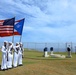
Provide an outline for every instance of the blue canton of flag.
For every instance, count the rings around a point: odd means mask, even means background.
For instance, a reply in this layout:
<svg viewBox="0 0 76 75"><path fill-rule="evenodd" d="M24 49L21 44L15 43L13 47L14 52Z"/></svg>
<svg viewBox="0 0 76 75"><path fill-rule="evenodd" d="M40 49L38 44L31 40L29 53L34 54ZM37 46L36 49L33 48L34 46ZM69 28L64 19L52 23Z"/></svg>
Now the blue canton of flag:
<svg viewBox="0 0 76 75"><path fill-rule="evenodd" d="M17 24L14 25L14 29L17 30L17 31L21 36L22 34L24 22L25 19L20 20Z"/></svg>
<svg viewBox="0 0 76 75"><path fill-rule="evenodd" d="M4 20L3 25L13 25L14 26L15 21L15 17L13 18Z"/></svg>

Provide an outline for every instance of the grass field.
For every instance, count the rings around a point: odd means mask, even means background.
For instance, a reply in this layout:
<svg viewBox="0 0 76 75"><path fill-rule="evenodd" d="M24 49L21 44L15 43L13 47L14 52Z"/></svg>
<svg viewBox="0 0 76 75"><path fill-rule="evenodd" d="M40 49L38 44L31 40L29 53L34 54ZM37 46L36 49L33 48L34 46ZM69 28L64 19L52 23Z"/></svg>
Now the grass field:
<svg viewBox="0 0 76 75"><path fill-rule="evenodd" d="M31 51L25 50L24 55L23 62L23 66L11 69L10 69L6 71L0 71L0 75L76 75L76 54L72 53L72 58L67 58L63 59L59 58L52 58L50 57L46 58L41 56L43 56L43 52L33 51ZM0 53L0 64L1 62L1 51ZM59 53L62 54L66 55L66 53Z"/></svg>

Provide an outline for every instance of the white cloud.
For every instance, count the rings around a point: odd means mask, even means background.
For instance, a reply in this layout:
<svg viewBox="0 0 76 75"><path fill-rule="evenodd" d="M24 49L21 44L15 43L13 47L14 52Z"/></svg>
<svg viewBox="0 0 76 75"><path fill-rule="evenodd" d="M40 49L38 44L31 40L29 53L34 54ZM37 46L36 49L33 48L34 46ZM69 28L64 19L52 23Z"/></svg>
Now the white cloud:
<svg viewBox="0 0 76 75"><path fill-rule="evenodd" d="M66 41L64 42L69 41L73 41L73 43L75 39L76 40L74 37L76 37L75 35L76 29L76 20L75 22L76 18L76 0L8 0L10 1L3 0L3 1L1 0L0 3L0 7L1 11L0 9L1 14L0 19L11 17L14 17L12 16L16 15L16 19L20 19L24 17L25 17L25 23L23 31L23 35L25 39L27 39L27 41L51 41L49 42L54 41L54 42L57 41L62 41L60 42ZM29 37L30 40L28 40ZM25 34L26 32L26 36Z"/></svg>

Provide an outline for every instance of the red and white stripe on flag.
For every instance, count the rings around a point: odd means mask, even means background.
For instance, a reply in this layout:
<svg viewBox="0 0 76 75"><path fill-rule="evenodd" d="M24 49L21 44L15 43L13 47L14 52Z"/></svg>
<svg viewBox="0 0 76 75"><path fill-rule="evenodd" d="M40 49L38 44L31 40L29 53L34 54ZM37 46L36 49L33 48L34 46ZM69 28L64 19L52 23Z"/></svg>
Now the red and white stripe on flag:
<svg viewBox="0 0 76 75"><path fill-rule="evenodd" d="M13 35L13 25L3 25L4 20L0 20L0 37L10 36Z"/></svg>
<svg viewBox="0 0 76 75"><path fill-rule="evenodd" d="M13 29L14 28L13 25L3 25L4 20L0 20L0 37L3 37L15 35L21 35L17 32L18 31L14 29L14 32ZM14 24L16 24L21 21L19 20L18 20L14 22L16 23Z"/></svg>

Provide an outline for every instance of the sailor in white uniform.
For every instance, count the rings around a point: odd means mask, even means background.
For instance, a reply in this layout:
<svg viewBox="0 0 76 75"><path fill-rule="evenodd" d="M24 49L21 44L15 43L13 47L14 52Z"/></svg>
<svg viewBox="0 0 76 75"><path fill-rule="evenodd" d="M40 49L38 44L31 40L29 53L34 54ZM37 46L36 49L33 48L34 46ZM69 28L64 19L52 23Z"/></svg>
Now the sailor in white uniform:
<svg viewBox="0 0 76 75"><path fill-rule="evenodd" d="M11 42L9 42L8 53L8 63L7 67L10 69L12 68L12 64L13 56L13 43Z"/></svg>
<svg viewBox="0 0 76 75"><path fill-rule="evenodd" d="M22 58L23 50L23 46L22 48L23 44L21 43L19 43L20 45L18 56L18 66L22 66Z"/></svg>
<svg viewBox="0 0 76 75"><path fill-rule="evenodd" d="M8 42L6 41L4 41L4 45L3 45L1 50L2 52L2 59L1 70L5 71L6 69L7 71L7 46Z"/></svg>
<svg viewBox="0 0 76 75"><path fill-rule="evenodd" d="M14 46L14 56L13 63L13 67L17 67L18 61L18 57L19 47L19 43L16 43L16 46Z"/></svg>

